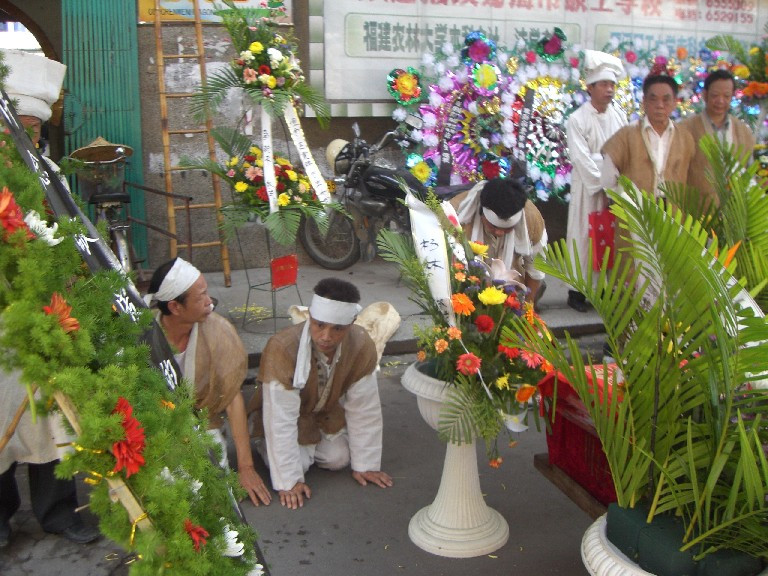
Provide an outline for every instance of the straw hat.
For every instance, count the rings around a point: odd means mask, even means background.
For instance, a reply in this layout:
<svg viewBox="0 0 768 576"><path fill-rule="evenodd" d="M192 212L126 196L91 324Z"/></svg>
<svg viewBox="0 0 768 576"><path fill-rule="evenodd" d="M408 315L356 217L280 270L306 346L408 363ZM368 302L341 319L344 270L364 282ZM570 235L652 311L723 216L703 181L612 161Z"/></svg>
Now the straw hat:
<svg viewBox="0 0 768 576"><path fill-rule="evenodd" d="M133 151L131 147L124 144L114 144L99 136L88 145L77 149L70 154L71 157L80 160L89 162L98 161L108 161L118 159L118 149L123 148L123 156L127 157L132 155Z"/></svg>

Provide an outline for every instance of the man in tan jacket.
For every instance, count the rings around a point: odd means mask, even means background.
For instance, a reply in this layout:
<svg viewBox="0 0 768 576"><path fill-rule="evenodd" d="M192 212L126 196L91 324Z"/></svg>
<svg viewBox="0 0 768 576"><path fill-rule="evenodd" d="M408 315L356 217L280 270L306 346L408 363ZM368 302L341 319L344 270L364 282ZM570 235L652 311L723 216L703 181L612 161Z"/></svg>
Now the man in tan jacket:
<svg viewBox="0 0 768 576"><path fill-rule="evenodd" d="M711 181L711 167L707 158L701 149L699 143L702 137L708 134L717 136L720 140L733 147L735 156L750 160L756 141L750 129L745 123L729 114L730 107L735 91L735 78L729 70L719 69L710 73L705 80L702 92L702 97L705 103L705 110L698 114L686 118L677 125L692 135L696 144L696 152L690 166L688 176L688 184L697 189L705 206L711 202L719 206L720 198Z"/></svg>

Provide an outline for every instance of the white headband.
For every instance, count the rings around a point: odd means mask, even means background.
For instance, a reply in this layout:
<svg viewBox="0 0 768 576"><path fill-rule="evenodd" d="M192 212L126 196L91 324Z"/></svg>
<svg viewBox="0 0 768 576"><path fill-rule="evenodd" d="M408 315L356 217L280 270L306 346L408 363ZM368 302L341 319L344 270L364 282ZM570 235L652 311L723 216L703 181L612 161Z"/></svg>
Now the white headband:
<svg viewBox="0 0 768 576"><path fill-rule="evenodd" d="M491 210L483 206L482 211L483 215L490 224L497 228L505 229L514 227L520 220L523 213L522 209L507 219L500 219L497 214Z"/></svg>
<svg viewBox="0 0 768 576"><path fill-rule="evenodd" d="M201 272L194 266L181 258L177 258L175 262L162 282L157 292L153 294L149 293L145 295L144 300L148 307L153 299L162 302L168 302L173 300L187 291L197 280L201 276Z"/></svg>
<svg viewBox="0 0 768 576"><path fill-rule="evenodd" d="M348 325L353 323L357 315L362 309L360 305L356 303L344 302L330 299L314 294L309 308L309 312L312 318L318 321L338 325Z"/></svg>

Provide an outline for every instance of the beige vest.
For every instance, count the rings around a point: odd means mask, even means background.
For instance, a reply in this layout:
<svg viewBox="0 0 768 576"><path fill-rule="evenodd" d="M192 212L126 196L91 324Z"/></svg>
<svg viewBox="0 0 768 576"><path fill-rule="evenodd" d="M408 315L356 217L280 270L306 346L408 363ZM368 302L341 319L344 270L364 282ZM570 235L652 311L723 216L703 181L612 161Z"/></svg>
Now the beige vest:
<svg viewBox="0 0 768 576"><path fill-rule="evenodd" d="M326 384L332 387L328 398L323 408L315 413L314 411L320 397L317 370L311 368L308 381L300 393L301 403L298 425L298 440L300 445L317 444L321 438L320 432L333 434L341 430L346 424L344 412L339 400L351 385L374 371L377 363L377 353L374 343L364 328L353 324L341 344L341 353L335 366L332 380ZM293 389L292 384L300 338L304 325L302 323L286 329L271 337L262 354L262 360L259 369L259 379L262 383L278 381L287 389ZM253 425L253 435L263 436L262 392L260 387L249 403L248 412L254 412ZM315 352L313 351L312 363L316 363Z"/></svg>

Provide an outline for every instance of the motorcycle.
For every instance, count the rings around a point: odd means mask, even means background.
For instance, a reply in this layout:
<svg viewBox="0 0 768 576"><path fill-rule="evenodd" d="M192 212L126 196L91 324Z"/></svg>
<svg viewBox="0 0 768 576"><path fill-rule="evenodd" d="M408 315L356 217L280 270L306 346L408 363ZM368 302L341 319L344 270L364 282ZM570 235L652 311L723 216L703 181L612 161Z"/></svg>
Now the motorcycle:
<svg viewBox="0 0 768 576"><path fill-rule="evenodd" d="M356 122L353 126L354 139L350 142L341 139L333 140L326 148L326 157L335 174L336 190L333 199L343 205L347 214L336 211L329 212L327 233L323 233L313 219L303 219L298 232L300 242L309 256L322 267L334 270L341 270L349 267L362 257L363 261L372 261L376 255L376 239L380 229L389 229L399 233L410 235L410 223L408 210L403 201L406 195L400 184L406 184L418 198L426 198L427 192L425 186L407 169L395 167L376 155L383 149L393 143L405 148L412 143L408 135L398 130L387 131L375 144L368 144L361 136L359 127ZM447 199L472 186L472 183L454 186L436 187L434 191L440 198ZM415 123L407 122L413 127L419 127Z"/></svg>

